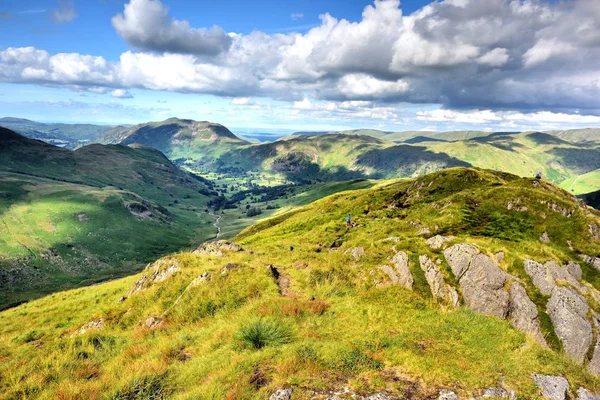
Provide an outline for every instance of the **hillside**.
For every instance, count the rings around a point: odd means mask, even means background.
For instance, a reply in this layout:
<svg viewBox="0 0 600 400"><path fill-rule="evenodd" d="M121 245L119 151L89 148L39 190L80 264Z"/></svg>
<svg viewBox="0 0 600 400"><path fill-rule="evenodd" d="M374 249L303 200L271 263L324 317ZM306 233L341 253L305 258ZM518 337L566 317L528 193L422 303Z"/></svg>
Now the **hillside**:
<svg viewBox="0 0 600 400"><path fill-rule="evenodd" d="M40 398L180 399L197 398L266 399L276 390L281 399L318 399L366 398L375 399L517 398L537 399L554 389L554 398L588 399L600 389L598 335L591 317L600 311L600 273L595 256L600 255L599 214L548 182L491 171L455 168L413 179L385 183L370 189L340 193L252 226L233 239L236 244L218 242L201 245L195 252L171 255L149 265L142 274L92 287L56 294L0 313L0 397L15 398L33 396ZM345 215L353 216L353 227L345 228Z"/></svg>
<svg viewBox="0 0 600 400"><path fill-rule="evenodd" d="M4 128L0 128L0 308L60 289L87 284L111 277L122 276L139 270L144 263L154 258L190 246L191 240L206 239L214 236L214 227L203 224L213 219L204 212L207 204L214 196L209 184L178 169L158 151L147 148L135 148L116 145L111 146L91 145L72 151L56 147L40 141L28 139Z"/></svg>
<svg viewBox="0 0 600 400"><path fill-rule="evenodd" d="M219 124L204 121L200 122L196 121L171 118L161 122L152 122L133 126L129 128L117 127L106 132L100 139L100 143L109 144L139 144L157 149L166 155L178 165L187 165L199 171L203 169L204 165L213 161L226 152L249 143L237 137L225 127Z"/></svg>
<svg viewBox="0 0 600 400"><path fill-rule="evenodd" d="M43 140L50 143L70 148L76 148L88 144L96 142L106 131L113 127L105 125L81 124L47 123L42 123L20 118L5 117L0 119L0 126L9 129L29 138Z"/></svg>

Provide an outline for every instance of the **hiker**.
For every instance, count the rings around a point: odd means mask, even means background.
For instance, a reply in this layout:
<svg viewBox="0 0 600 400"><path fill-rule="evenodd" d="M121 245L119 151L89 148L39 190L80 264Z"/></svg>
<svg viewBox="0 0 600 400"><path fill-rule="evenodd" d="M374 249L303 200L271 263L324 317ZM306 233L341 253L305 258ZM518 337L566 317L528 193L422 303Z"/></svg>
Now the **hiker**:
<svg viewBox="0 0 600 400"><path fill-rule="evenodd" d="M349 214L346 218L346 228L347 230L351 228L351 217Z"/></svg>
<svg viewBox="0 0 600 400"><path fill-rule="evenodd" d="M535 179L540 180L542 179L542 172L540 171L538 171L535 176Z"/></svg>

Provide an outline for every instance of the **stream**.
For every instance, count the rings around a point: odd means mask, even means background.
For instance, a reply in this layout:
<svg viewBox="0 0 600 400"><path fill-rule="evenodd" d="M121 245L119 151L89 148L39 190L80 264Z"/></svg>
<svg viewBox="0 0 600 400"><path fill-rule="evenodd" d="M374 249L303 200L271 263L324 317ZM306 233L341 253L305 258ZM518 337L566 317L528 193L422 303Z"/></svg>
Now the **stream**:
<svg viewBox="0 0 600 400"><path fill-rule="evenodd" d="M209 213L209 214L214 217L216 217L216 219L213 225L216 229L217 230L216 239L219 239L221 233L220 220L222 216L217 214L215 214L214 210Z"/></svg>

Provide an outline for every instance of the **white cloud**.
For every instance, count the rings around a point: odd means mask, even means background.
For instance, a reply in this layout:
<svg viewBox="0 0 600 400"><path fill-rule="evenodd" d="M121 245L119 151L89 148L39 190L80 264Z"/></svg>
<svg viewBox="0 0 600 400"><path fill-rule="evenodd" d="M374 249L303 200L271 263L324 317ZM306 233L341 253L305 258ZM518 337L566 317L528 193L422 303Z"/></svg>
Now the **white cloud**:
<svg viewBox="0 0 600 400"><path fill-rule="evenodd" d="M291 19L294 20L298 20L303 18L304 16L304 14L302 13L292 13L290 16Z"/></svg>
<svg viewBox="0 0 600 400"><path fill-rule="evenodd" d="M239 106L248 105L252 103L252 98L250 97L237 97L232 99L232 105L237 105Z"/></svg>
<svg viewBox="0 0 600 400"><path fill-rule="evenodd" d="M227 50L231 43L231 39L222 28L215 26L209 29L201 28L192 28L188 21L182 21L174 19L168 16L168 8L159 0L131 0L125 5L123 13L112 17L112 25L120 36L128 42L131 46L145 50L175 53L186 53L200 55L215 55Z"/></svg>
<svg viewBox="0 0 600 400"><path fill-rule="evenodd" d="M69 23L77 17L77 14L75 9L73 0L58 0L58 8L52 11L51 17L56 23L61 24Z"/></svg>
<svg viewBox="0 0 600 400"><path fill-rule="evenodd" d="M128 99L133 97L129 91L122 89L116 89L111 92L111 96L115 98Z"/></svg>

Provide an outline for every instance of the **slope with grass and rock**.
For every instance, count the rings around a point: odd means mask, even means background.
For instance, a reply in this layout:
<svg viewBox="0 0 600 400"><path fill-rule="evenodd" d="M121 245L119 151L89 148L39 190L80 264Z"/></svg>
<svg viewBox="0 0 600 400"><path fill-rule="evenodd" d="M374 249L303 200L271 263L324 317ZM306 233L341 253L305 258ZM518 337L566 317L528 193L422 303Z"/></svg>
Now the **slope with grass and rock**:
<svg viewBox="0 0 600 400"><path fill-rule="evenodd" d="M469 399L474 398L593 399L600 390L598 319L600 308L600 214L550 182L486 170L457 167L410 180L387 182L368 189L339 193L250 226L231 241L206 242L192 252L170 255L148 265L141 274L88 288L58 293L0 313L0 397L16 398L207 399L211 398L260 399ZM346 228L345 215L352 215L352 227Z"/></svg>
<svg viewBox="0 0 600 400"><path fill-rule="evenodd" d="M91 284L98 281L124 276L140 270L145 263L160 256L188 247L200 238L208 239L214 235L213 229L201 224L209 219L204 210L214 194L209 183L180 170L157 150L137 147L91 145L73 151L56 147L40 141L29 139L0 127L0 309L62 289Z"/></svg>

